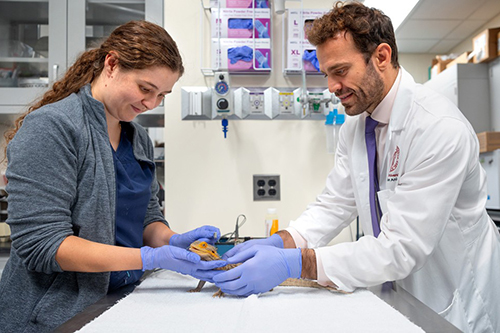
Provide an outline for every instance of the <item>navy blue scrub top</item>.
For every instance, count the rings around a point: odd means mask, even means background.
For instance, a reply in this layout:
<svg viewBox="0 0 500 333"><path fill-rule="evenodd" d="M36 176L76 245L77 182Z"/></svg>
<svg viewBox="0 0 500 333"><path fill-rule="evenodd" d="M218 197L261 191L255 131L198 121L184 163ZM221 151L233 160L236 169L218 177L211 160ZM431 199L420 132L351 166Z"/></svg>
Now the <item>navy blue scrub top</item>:
<svg viewBox="0 0 500 333"><path fill-rule="evenodd" d="M112 149L113 153L116 181L116 245L126 247L139 248L143 246L143 224L151 194L151 184L153 180L154 164L143 161L138 161L133 154L132 143L132 129L127 123L122 123L122 131L119 145L116 151ZM111 272L109 290L110 291L114 290L122 286L133 283L139 280L143 273L142 270L125 271Z"/></svg>

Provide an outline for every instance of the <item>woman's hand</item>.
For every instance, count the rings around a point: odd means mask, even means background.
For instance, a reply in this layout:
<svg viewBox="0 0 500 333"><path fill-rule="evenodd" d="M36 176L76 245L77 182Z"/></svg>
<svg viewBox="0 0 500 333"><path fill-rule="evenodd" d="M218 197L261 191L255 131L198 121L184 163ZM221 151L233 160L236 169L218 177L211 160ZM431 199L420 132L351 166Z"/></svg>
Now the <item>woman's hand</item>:
<svg viewBox="0 0 500 333"><path fill-rule="evenodd" d="M214 261L202 261L199 255L181 248L173 246L166 245L158 248L153 248L145 246L141 248L141 255L143 266L142 271L151 270L156 268L160 268L175 271L182 274L190 275L198 279L211 282L213 277L214 276L222 272L213 269L224 266L228 263L220 260Z"/></svg>
<svg viewBox="0 0 500 333"><path fill-rule="evenodd" d="M169 241L169 245L170 245L186 249L190 246L191 243L198 240L205 241L213 246L220 237L220 229L212 226L204 226L193 230L182 234L173 234Z"/></svg>

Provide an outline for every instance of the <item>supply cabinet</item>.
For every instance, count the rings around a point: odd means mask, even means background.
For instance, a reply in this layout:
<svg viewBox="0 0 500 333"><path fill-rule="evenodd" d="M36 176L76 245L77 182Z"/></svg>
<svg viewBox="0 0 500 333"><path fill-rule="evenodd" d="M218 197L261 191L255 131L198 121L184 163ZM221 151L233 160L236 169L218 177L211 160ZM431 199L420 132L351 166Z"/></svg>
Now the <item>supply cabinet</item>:
<svg viewBox="0 0 500 333"><path fill-rule="evenodd" d="M95 46L119 25L132 20L147 20L163 26L164 8L164 0L0 0L0 133L1 137L17 116L26 110L28 105L43 94L53 82L61 77L83 51ZM146 127L155 127L162 128L164 124L163 102L159 107L139 116L137 121ZM163 161L156 158L158 179L164 180ZM152 140L163 144L163 134L160 139L152 136ZM159 156L163 156L163 148L155 149ZM4 153L0 152L0 158Z"/></svg>
<svg viewBox="0 0 500 333"><path fill-rule="evenodd" d="M66 30L67 20L66 11L67 5L65 0L25 1L7 1L1 0L0 6L0 113L18 113L22 107L40 95L54 78L56 71L66 69L66 46L67 34Z"/></svg>
<svg viewBox="0 0 500 333"><path fill-rule="evenodd" d="M163 0L20 0L0 0L0 114L16 114L24 111L26 105L41 95L51 83L64 74L67 68L72 64L79 54L108 35L116 26L131 20L145 19L163 26ZM153 112L154 113L164 113L162 108Z"/></svg>
<svg viewBox="0 0 500 333"><path fill-rule="evenodd" d="M491 131L491 112L489 82L489 69L488 64L458 64L445 70L425 83L426 86L441 93L447 97L456 105L469 121L473 127L476 133Z"/></svg>

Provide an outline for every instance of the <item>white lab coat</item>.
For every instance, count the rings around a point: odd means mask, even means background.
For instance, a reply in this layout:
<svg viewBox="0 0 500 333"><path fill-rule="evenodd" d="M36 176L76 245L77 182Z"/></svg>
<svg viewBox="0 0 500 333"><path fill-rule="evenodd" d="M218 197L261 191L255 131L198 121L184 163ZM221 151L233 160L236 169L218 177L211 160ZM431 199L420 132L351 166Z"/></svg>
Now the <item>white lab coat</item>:
<svg viewBox="0 0 500 333"><path fill-rule="evenodd" d="M500 235L484 209L487 196L485 173L480 165L478 140L471 125L451 101L419 84L403 69L401 82L391 115L384 152L380 161L380 191L378 195L383 215L381 219L381 233L378 238L373 237L369 204L369 176L364 134L366 113L348 119L341 129L335 167L328 176L325 189L300 217L289 225L308 241L308 247L315 248L328 278L343 290L351 291L359 287L369 287L388 281L394 281L464 332L500 332ZM356 242L325 246L358 215L365 235Z"/></svg>

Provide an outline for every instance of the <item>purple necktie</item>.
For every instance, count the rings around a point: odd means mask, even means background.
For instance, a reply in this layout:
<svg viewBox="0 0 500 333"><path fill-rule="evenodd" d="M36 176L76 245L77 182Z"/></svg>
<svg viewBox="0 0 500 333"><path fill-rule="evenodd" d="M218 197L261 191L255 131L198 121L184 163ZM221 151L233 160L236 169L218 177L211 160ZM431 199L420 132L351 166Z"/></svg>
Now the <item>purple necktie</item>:
<svg viewBox="0 0 500 333"><path fill-rule="evenodd" d="M365 127L365 138L367 150L368 159L370 188L369 187L370 208L372 220L373 231L375 238L380 234L379 218L381 214L379 205L376 196L379 189L378 177L377 170L377 157L376 146L375 129L378 124L378 122L370 117L367 117Z"/></svg>

